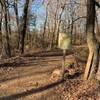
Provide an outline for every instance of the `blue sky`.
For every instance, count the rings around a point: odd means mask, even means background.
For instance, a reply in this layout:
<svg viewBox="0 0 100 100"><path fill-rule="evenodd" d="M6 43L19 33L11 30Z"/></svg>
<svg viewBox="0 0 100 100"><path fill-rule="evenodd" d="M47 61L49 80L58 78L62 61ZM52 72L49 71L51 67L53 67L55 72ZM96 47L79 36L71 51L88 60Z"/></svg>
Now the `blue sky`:
<svg viewBox="0 0 100 100"><path fill-rule="evenodd" d="M37 16L37 21L36 24L37 22L37 27L40 27L41 24L43 24L45 17L45 9L43 5L42 4L42 0L34 0L34 1L31 5L30 9L32 14L36 14ZM19 5L19 16L21 16L23 12L23 8L25 0L22 0L20 1L18 7ZM46 1L48 0L44 0Z"/></svg>
<svg viewBox="0 0 100 100"><path fill-rule="evenodd" d="M37 25L39 23L40 24L41 23L42 24L45 17L45 10L44 6L43 6L41 1L43 0L35 0L33 3L31 11L34 13L36 13L37 17Z"/></svg>

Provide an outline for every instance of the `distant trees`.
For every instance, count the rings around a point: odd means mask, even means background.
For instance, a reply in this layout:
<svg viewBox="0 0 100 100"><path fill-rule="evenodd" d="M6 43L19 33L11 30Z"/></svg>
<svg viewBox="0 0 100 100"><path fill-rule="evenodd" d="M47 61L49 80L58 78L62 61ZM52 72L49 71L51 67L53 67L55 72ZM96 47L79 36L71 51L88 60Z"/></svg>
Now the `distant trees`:
<svg viewBox="0 0 100 100"><path fill-rule="evenodd" d="M25 46L27 45L31 47L32 48L37 47L41 48L50 49L57 48L58 46L58 40L59 32L63 31L66 33L70 33L70 35L72 35L74 42L72 41L74 44L83 41L81 40L85 40L84 44L85 43L86 43L85 37L86 37L85 31L85 27L86 21L83 16L86 16L86 5L84 0L43 0L43 3L42 0L0 0L0 31L2 34L2 38L1 36L2 42L2 56L5 55L9 57L12 55L14 55L17 53L24 53L24 51L26 52ZM38 10L39 8L40 10L40 11Z"/></svg>
<svg viewBox="0 0 100 100"><path fill-rule="evenodd" d="M1 19L0 24L0 33L2 33L2 51L1 56L4 57L11 57L11 50L10 43L11 27L11 23L10 18L9 7L13 7L15 12L16 18L17 27L18 35L18 47L21 53L25 52L24 51L24 42L27 26L27 16L28 12L29 0L26 0L23 11L23 16L22 20L23 19L21 23L21 26L19 26L19 22L18 7L18 0L15 0L11 2L9 0L5 1L7 0L1 0L0 3L0 10L1 8L0 17L0 21Z"/></svg>
<svg viewBox="0 0 100 100"><path fill-rule="evenodd" d="M66 33L68 33L72 34L72 38L75 33L74 29L75 30L78 32L80 32L79 35L80 35L79 37L81 36L81 32L84 32L80 29L84 30L85 33L85 29L82 28L85 26L85 19L81 19L84 17L81 17L86 15L85 12L85 11L82 14L82 11L81 12L80 11L79 7L80 8L82 9L80 10L84 10L86 9L86 6L84 2L80 1L78 3L78 0L77 1L76 3L76 0L66 0L68 1L64 0L60 1L61 0L49 0L49 5L47 4L48 6L46 10L46 14L47 14L45 18L46 23L44 23L44 26L45 32L43 32L43 34L45 33L45 38L46 36L45 41L48 36L50 38L46 41L45 42L49 41L48 44L48 48L49 46L52 50L52 48L56 48L58 45L57 41L58 43L59 29L60 31L63 30L64 32L64 29ZM62 27L63 25L63 29L61 29ZM74 20L79 19L76 21ZM83 40L79 38L81 40L79 41ZM80 24L81 21L81 26ZM84 33L83 35L85 36ZM75 40L74 37L73 39ZM76 28L77 26L77 30ZM77 33L76 35L78 35Z"/></svg>
<svg viewBox="0 0 100 100"><path fill-rule="evenodd" d="M35 17L34 16L35 12L30 16L29 12L30 13L28 9L29 7L34 5L34 9L35 8L37 7L37 3L35 6L34 3L37 2L38 4L38 1L34 0L31 1L32 4L29 5L30 0L24 0L24 2L21 1L23 0L11 0L13 1L7 0L2 0L0 1L1 7L0 9L2 9L2 6L4 11L4 4L4 3L6 4L6 8L5 10L7 10L6 14L7 16L7 32L9 39L7 40L9 45L10 53L14 45L16 45L17 48L21 54L22 53L24 52L25 39L25 35L28 34L27 36L31 36L30 40L35 39L33 40L39 39L39 41L34 41L34 45L40 44L38 46L42 45L40 46L44 48L52 48L50 49L57 47L58 41L59 31L61 28L61 22L64 22L63 26L65 27L67 33L68 32L67 29L68 26L72 26L73 29L73 24L71 24L71 20L72 20L70 16L70 10L68 10L69 5L74 5L74 1L68 0L69 1L64 0L60 1L61 0L50 0L46 1L44 0L44 3L38 6L43 7L44 7L45 12L45 16L43 17L42 15L41 19L44 18L44 21L41 25L40 23L40 27L37 28L37 23L41 20L38 21L38 13L37 16L36 14L37 18ZM4 16L3 16L5 13L0 12L1 16L0 20L0 30L1 30L3 34L5 30L6 32L4 25L5 25L4 20ZM31 27L31 33L28 33L27 29L28 30L30 30L30 26L29 26L33 21L34 18L35 22L35 28L33 24ZM16 44L15 43L13 46L12 42L15 41L14 37L17 38ZM21 11L19 14L18 10L21 9ZM31 18L33 18L32 20L32 21L27 21L31 19ZM73 7L70 6L70 9L74 8ZM32 31L32 26L33 28L33 34ZM66 16L65 20L64 17L64 16ZM69 22L68 24L68 20L70 20ZM43 42L45 43L42 44L42 42ZM72 30L71 33L73 33ZM67 12L64 11L66 10ZM32 47L32 42L31 45ZM17 36L15 37L13 36ZM3 49L2 51L4 51ZM21 14L22 13L24 14ZM6 23L6 20L5 21ZM28 29L27 28L28 26ZM12 33L14 34L11 34ZM3 41L3 38L2 39Z"/></svg>

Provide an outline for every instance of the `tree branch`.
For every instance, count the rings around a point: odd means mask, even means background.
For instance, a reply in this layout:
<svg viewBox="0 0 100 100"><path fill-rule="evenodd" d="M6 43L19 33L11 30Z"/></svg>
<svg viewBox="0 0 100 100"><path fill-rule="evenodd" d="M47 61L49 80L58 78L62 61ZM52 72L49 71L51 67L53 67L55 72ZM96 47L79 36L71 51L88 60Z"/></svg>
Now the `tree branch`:
<svg viewBox="0 0 100 100"><path fill-rule="evenodd" d="M95 1L95 5L99 8L100 8L100 4L99 3Z"/></svg>
<svg viewBox="0 0 100 100"><path fill-rule="evenodd" d="M78 20L84 18L88 18L86 16L82 16L80 17L79 17L75 19L74 19L72 23L68 25L67 29L69 29L72 24Z"/></svg>

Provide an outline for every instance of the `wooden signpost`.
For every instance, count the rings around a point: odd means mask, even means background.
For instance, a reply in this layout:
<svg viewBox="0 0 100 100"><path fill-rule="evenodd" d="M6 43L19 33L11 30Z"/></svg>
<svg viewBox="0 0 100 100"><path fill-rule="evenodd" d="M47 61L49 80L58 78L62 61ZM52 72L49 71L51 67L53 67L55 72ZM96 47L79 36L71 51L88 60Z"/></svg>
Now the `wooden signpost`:
<svg viewBox="0 0 100 100"><path fill-rule="evenodd" d="M59 48L63 50L63 54L62 63L62 78L64 78L65 68L65 64L66 50L67 50L71 48L71 36L69 34L65 33L59 33L58 46Z"/></svg>

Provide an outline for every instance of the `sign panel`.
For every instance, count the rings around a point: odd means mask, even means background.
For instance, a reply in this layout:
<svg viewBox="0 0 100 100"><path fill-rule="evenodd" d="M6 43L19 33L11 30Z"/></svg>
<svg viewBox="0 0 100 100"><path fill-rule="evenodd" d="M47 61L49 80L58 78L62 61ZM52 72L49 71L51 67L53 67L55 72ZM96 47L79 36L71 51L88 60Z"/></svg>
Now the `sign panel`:
<svg viewBox="0 0 100 100"><path fill-rule="evenodd" d="M58 46L60 49L66 50L71 48L71 36L68 35L70 34L64 33L59 33Z"/></svg>

